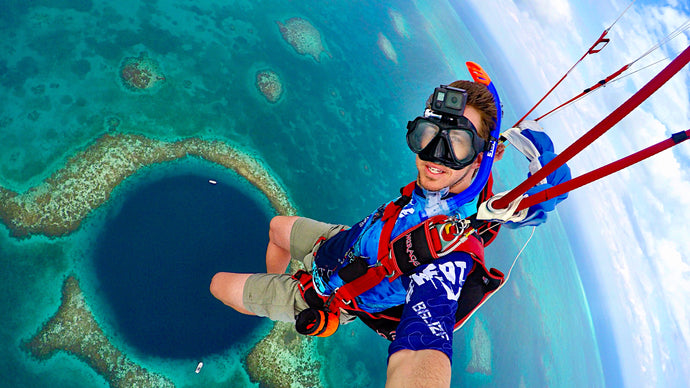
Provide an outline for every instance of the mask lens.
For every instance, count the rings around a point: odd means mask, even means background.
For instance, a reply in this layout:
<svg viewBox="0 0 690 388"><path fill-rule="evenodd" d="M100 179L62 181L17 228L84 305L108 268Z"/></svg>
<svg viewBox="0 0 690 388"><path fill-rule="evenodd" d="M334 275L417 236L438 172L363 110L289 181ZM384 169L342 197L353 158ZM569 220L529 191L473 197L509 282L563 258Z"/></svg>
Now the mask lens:
<svg viewBox="0 0 690 388"><path fill-rule="evenodd" d="M408 143L413 152L418 153L428 146L431 141L436 137L440 130L436 124L427 121L419 120L416 125L413 131L410 132L408 136Z"/></svg>
<svg viewBox="0 0 690 388"><path fill-rule="evenodd" d="M448 138L451 145L451 149L453 153L455 158L459 161L464 161L473 158L474 154L472 134L469 131L456 129L452 129L448 131Z"/></svg>
<svg viewBox="0 0 690 388"><path fill-rule="evenodd" d="M423 160L441 164L453 169L461 169L470 164L481 150L476 143L478 139L469 120L465 119L466 122L459 122L456 127L437 122L433 119L419 117L412 122L408 123L407 143L411 150Z"/></svg>

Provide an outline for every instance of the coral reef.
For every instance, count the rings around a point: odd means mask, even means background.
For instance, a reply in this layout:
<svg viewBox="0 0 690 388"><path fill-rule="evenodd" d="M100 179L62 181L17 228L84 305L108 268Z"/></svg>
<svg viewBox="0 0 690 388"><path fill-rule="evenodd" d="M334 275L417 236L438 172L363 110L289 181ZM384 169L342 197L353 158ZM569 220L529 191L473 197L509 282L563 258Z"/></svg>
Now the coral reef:
<svg viewBox="0 0 690 388"><path fill-rule="evenodd" d="M277 321L272 331L251 350L245 359L246 367L253 382L261 382L261 386L270 387L319 387L323 386L319 377L320 363L316 358L317 353L313 338L303 336L297 333L292 324Z"/></svg>
<svg viewBox="0 0 690 388"><path fill-rule="evenodd" d="M109 116L105 118L104 123L104 129L107 131L112 132L116 130L120 125L122 121L119 117L115 116Z"/></svg>
<svg viewBox="0 0 690 388"><path fill-rule="evenodd" d="M324 48L320 32L308 21L297 17L286 20L284 25L279 21L276 22L285 41L291 45L295 49L298 54L305 55L310 55L318 62L320 62L321 54L324 53L331 56Z"/></svg>
<svg viewBox="0 0 690 388"><path fill-rule="evenodd" d="M398 64L397 53L393 47L389 39L383 34L379 32L378 37L377 44L379 48L384 54L386 58L395 63Z"/></svg>
<svg viewBox="0 0 690 388"><path fill-rule="evenodd" d="M491 375L492 371L492 361L491 342L488 331L482 321L477 318L474 322L472 337L470 341L470 346L471 358L465 370L470 373L478 373L486 375Z"/></svg>
<svg viewBox="0 0 690 388"><path fill-rule="evenodd" d="M265 70L257 72L256 77L256 87L264 96L270 103L275 103L279 100L281 96L283 91L283 87L280 79L277 73L270 70Z"/></svg>
<svg viewBox="0 0 690 388"><path fill-rule="evenodd" d="M136 135L121 134L113 135L107 134L83 151L73 156L65 166L39 185L21 194L0 187L0 217L15 237L24 237L33 234L60 236L68 234L77 229L89 212L107 201L113 189L125 179L146 166L193 156L199 157L234 170L264 193L279 214L297 214L285 191L258 160L221 141L207 141L191 138L174 142L167 142ZM63 302L55 316L46 323L38 334L23 344L33 355L41 359L49 358L54 352L62 350L80 358L102 375L115 387L148 386L165 387L173 384L161 376L153 375L127 359L121 351L113 347L91 314L74 277L68 277L63 288ZM318 372L317 352L312 339L298 335L291 324L277 323L272 331L252 349L245 361L249 375L264 386L322 386Z"/></svg>
<svg viewBox="0 0 690 388"><path fill-rule="evenodd" d="M390 17L393 24L394 29L399 36L403 38L410 38L410 35L407 23L405 19L401 13L393 9L389 9L388 13Z"/></svg>
<svg viewBox="0 0 690 388"><path fill-rule="evenodd" d="M120 80L124 88L130 91L139 92L151 89L161 84L165 81L165 77L160 70L158 64L152 59L148 57L146 53L142 52L138 57L128 57L124 58L121 64L119 72Z"/></svg>
<svg viewBox="0 0 690 388"><path fill-rule="evenodd" d="M32 355L40 359L48 359L61 350L73 355L85 362L108 381L112 387L174 387L173 383L165 377L158 374L152 373L131 361L118 349L112 345L95 320L85 301L77 280L73 275L65 280L62 291L62 303L57 312L41 329L34 337L22 344Z"/></svg>
<svg viewBox="0 0 690 388"><path fill-rule="evenodd" d="M20 195L0 187L0 218L8 227L14 237L25 237L31 234L43 234L49 236L60 236L68 234L77 229L89 212L107 201L113 189L125 179L147 165L180 159L189 156L196 156L234 170L263 192L279 214L296 214L295 210L289 200L285 191L258 160L221 141L207 141L191 138L175 142L167 142L134 135L104 135L88 148L72 157L65 166L39 185Z"/></svg>

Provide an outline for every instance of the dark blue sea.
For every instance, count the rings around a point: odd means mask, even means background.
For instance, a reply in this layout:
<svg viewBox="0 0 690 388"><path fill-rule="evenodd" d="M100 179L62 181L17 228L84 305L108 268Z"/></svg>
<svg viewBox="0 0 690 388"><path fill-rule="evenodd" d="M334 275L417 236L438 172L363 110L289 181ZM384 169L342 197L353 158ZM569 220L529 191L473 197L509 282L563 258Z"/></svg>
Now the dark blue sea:
<svg viewBox="0 0 690 388"><path fill-rule="evenodd" d="M225 183L210 184L205 176L179 175L145 183L129 194L117 212L109 216L103 228L93 258L97 276L104 294L115 315L120 334L131 344L144 353L159 357L197 358L221 352L235 341L243 342L261 319L240 314L222 304L209 293L210 278L217 272L225 271L247 273L265 271L264 257L267 241L268 217L254 200L245 193Z"/></svg>

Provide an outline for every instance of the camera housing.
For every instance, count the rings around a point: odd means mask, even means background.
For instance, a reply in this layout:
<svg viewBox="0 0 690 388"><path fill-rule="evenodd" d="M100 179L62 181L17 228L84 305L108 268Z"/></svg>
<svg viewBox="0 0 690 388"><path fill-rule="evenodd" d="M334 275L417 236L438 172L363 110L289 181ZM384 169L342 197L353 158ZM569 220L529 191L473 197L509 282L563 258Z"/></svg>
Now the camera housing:
<svg viewBox="0 0 690 388"><path fill-rule="evenodd" d="M435 113L445 116L450 116L456 118L461 117L464 112L467 100L467 93L465 90L444 85L435 88L432 98L430 109Z"/></svg>

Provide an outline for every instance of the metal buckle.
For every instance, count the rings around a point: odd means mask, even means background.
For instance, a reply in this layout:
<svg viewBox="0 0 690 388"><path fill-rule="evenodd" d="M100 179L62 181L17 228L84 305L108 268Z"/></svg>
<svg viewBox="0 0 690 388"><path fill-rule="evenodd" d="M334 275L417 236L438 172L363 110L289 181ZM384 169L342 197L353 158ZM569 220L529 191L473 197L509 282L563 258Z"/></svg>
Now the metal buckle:
<svg viewBox="0 0 690 388"><path fill-rule="evenodd" d="M452 233L456 236L458 236L464 233L470 226L470 222L468 219L464 218L460 219L459 217L455 216L451 216L448 220L455 226L458 231L456 232L458 233Z"/></svg>
<svg viewBox="0 0 690 388"><path fill-rule="evenodd" d="M436 228L435 232L441 234L446 233L453 236L452 239L448 240L441 238L441 249L436 253L440 257L445 256L467 240L472 230L470 220L456 216L450 216L442 223L430 226Z"/></svg>
<svg viewBox="0 0 690 388"><path fill-rule="evenodd" d="M391 273L387 273L384 278L390 278L394 276L395 276L396 272L394 269ZM381 261L377 261L376 264L375 264L369 267L378 267L383 266L383 263ZM388 254L388 260L392 260L392 250L390 250ZM383 268L387 271L386 272L388 271L388 268Z"/></svg>
<svg viewBox="0 0 690 388"><path fill-rule="evenodd" d="M331 311L330 306L331 302L335 299L336 295L338 292L340 287L338 287L331 293L327 299L324 304L324 307L329 311ZM340 299L345 305L349 305L353 302L350 300L346 301L345 299L340 298Z"/></svg>
<svg viewBox="0 0 690 388"><path fill-rule="evenodd" d="M451 234L456 237L464 234L467 229L470 228L470 221L464 218L460 218L456 216L450 216L442 223L429 223L429 230L436 228L438 232L446 232ZM452 229L445 229L449 224L453 227L455 231Z"/></svg>

